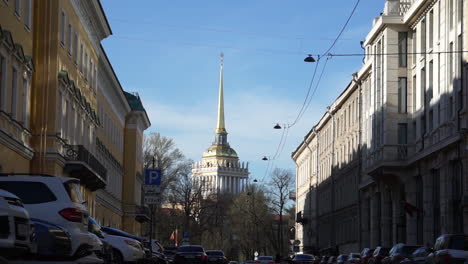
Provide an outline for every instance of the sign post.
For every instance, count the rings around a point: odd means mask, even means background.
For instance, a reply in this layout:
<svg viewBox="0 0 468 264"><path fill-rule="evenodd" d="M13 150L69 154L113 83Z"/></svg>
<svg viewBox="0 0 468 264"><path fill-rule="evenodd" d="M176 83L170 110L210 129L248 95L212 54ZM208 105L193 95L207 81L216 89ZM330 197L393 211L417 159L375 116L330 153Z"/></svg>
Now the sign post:
<svg viewBox="0 0 468 264"><path fill-rule="evenodd" d="M154 211L153 205L158 203L159 197L160 191L161 193L160 187L161 183L162 173L160 169L155 169L155 159L153 156L152 165L153 169L145 169L145 184L143 185L144 195L144 203L150 205L150 233L149 237L150 251L152 256L153 250L152 238L153 234L153 209Z"/></svg>

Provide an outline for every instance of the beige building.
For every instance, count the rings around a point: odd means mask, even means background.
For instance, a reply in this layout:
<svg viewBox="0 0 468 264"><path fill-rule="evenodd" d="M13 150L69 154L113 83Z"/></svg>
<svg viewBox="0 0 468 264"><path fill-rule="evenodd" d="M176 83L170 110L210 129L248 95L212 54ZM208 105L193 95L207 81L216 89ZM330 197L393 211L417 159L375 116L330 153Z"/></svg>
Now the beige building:
<svg viewBox="0 0 468 264"><path fill-rule="evenodd" d="M372 28L363 43L366 54L363 65L344 92L331 106L327 113L293 154L293 158L298 165L298 180L302 175L300 161L307 155L305 150L313 147L310 137L326 133L322 123L331 118L336 126L333 142L332 165L321 167L319 161L326 160L330 153L319 151L329 144L318 139L317 198L311 201L318 206L318 213L296 230L304 230L310 222L316 222L316 228L310 225L311 235L316 230L319 234L315 244L303 237L304 246L315 249L332 248L344 253L367 247L390 246L399 242L422 245L433 244L436 237L443 233L468 232L468 212L465 206L468 189L464 184L467 180L466 163L466 133L468 126L466 87L466 56L461 52L466 38L465 30L467 20L462 18L466 10L466 1L446 0L387 0L382 15L374 19ZM327 198L329 191L321 195L321 185L327 186L321 179L320 174L330 178L331 198ZM336 231L323 229L320 222L335 226ZM319 211L328 211L331 206L332 218L327 218ZM331 242L320 236L320 231L331 235ZM344 215L351 218L337 225ZM351 210L340 217L340 210ZM313 180L314 174L310 173L304 176ZM341 110L335 110L341 103ZM304 189L298 185L297 191ZM340 230L340 225L348 227ZM340 239L340 234L346 238Z"/></svg>
<svg viewBox="0 0 468 264"><path fill-rule="evenodd" d="M143 131L150 126L149 120L138 96L124 92L100 43L112 33L103 9L99 0L80 1L76 0L0 0L0 172L13 173L39 173L78 178L90 213L102 224L120 228L135 234L140 234L140 221L145 220L144 211L141 206L142 142Z"/></svg>

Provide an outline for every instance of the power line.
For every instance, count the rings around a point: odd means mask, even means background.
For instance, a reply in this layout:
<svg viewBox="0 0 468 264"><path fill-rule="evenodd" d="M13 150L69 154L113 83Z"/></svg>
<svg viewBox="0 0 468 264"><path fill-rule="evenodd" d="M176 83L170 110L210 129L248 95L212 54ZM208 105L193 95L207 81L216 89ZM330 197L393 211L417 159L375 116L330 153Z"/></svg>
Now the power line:
<svg viewBox="0 0 468 264"><path fill-rule="evenodd" d="M330 51L335 45L341 36L348 25L356 10L359 4L360 0L357 0L354 7L351 12L347 20L342 28L340 32L335 39L332 44L322 55L323 56L330 52Z"/></svg>

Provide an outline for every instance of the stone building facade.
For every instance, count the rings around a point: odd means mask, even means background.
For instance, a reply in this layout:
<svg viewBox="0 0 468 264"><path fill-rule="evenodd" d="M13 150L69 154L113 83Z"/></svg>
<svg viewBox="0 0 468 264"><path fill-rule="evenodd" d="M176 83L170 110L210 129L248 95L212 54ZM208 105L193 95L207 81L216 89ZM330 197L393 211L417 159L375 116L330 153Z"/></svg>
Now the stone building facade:
<svg viewBox="0 0 468 264"><path fill-rule="evenodd" d="M389 246L400 242L419 245L431 245L440 234L468 231L466 152L467 116L466 56L461 51L466 50L466 19L462 19L467 9L467 1L443 0L387 0L382 14L373 20L373 26L363 43L365 54L364 63L342 95L332 104L325 115L292 155L300 169L300 161L308 148L313 148L308 137L325 133L320 124L327 118L335 119L336 129L331 165L324 168L319 165L317 175L325 174L331 168L330 180L336 191L325 205L321 203L328 195L320 195L322 181L319 175L317 182L318 194L315 200L319 211L332 207L333 216L327 221L320 213L303 225L302 230L309 222L318 221L317 230L331 234L334 241L328 243L319 237L317 241L306 246L317 249L330 247L344 253L358 250L364 247ZM344 207L350 210L345 215L353 219L347 229L353 238L346 244L341 243L336 234L343 231L323 231L319 222L334 224L341 220L338 202L344 194ZM348 105L347 114L341 114L334 112L338 103L344 100L343 105ZM357 105L353 108L353 97L342 97L348 92L356 94ZM319 160L325 159L329 154L319 152ZM339 182L343 182L345 187L341 192ZM297 178L304 177L298 168ZM317 149L322 142L319 137ZM313 179L313 174L306 175ZM314 185L308 191L313 191Z"/></svg>
<svg viewBox="0 0 468 264"><path fill-rule="evenodd" d="M138 96L124 92L100 43L112 33L103 9L99 0L82 1L76 0L0 0L0 172L11 173L49 174L55 176L74 177L80 179L82 191L90 213L101 224L124 229L129 232L139 234L140 227L137 221L143 211L141 207L142 143L143 131L150 126L149 120Z"/></svg>

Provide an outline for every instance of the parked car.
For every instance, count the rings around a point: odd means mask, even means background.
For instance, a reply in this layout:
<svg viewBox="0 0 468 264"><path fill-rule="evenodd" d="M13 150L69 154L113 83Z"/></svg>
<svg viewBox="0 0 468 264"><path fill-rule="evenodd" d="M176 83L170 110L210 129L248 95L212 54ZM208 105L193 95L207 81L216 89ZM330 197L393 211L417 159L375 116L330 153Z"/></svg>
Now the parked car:
<svg viewBox="0 0 468 264"><path fill-rule="evenodd" d="M361 259L360 257L361 263L362 264L368 264L368 262L372 256L374 251L374 249L368 248L364 248L361 253Z"/></svg>
<svg viewBox="0 0 468 264"><path fill-rule="evenodd" d="M177 247L164 247L164 254L166 257L168 261L169 262L173 262L175 254L177 250Z"/></svg>
<svg viewBox="0 0 468 264"><path fill-rule="evenodd" d="M327 264L328 262L329 256L322 256L319 263L322 264Z"/></svg>
<svg viewBox="0 0 468 264"><path fill-rule="evenodd" d="M255 262L255 263L260 264L274 264L275 262L273 257L271 256L259 256Z"/></svg>
<svg viewBox="0 0 468 264"><path fill-rule="evenodd" d="M336 263L336 257L334 256L330 256L328 259L327 264L332 264Z"/></svg>
<svg viewBox="0 0 468 264"><path fill-rule="evenodd" d="M41 220L32 218L31 221L34 227L33 229L34 237L33 243L35 244L35 251L34 258L41 260L66 260L71 258L72 243L69 234L66 230L61 227L46 221Z"/></svg>
<svg viewBox="0 0 468 264"><path fill-rule="evenodd" d="M104 234L104 240L112 246L113 250L113 259L114 263L134 262L138 262L143 260L148 257L141 242L134 238L140 238L125 232L118 229L107 227L101 227L101 230Z"/></svg>
<svg viewBox="0 0 468 264"><path fill-rule="evenodd" d="M466 263L468 260L468 236L463 234L444 234L437 238L436 242L434 246L434 252L428 255L427 263L434 264L451 264Z"/></svg>
<svg viewBox="0 0 468 264"><path fill-rule="evenodd" d="M191 263L202 264L206 264L207 262L207 255L204 250L202 246L196 245L186 245L178 247L178 248L174 258L174 263L177 264L184 264Z"/></svg>
<svg viewBox="0 0 468 264"><path fill-rule="evenodd" d="M346 263L349 264L360 264L360 254L358 253L350 253L348 256L348 258Z"/></svg>
<svg viewBox="0 0 468 264"><path fill-rule="evenodd" d="M427 260L428 255L432 252L432 249L425 247L421 247L417 249L416 249L411 255L399 263L402 264L425 264Z"/></svg>
<svg viewBox="0 0 468 264"><path fill-rule="evenodd" d="M109 263L114 263L113 256L113 248L111 244L105 240L105 235L101 228L101 226L96 222L94 218L90 217L89 216L88 223L88 231L93 234L97 236L98 238L102 243L103 244L101 252L94 252L99 256L101 256L106 264Z"/></svg>
<svg viewBox="0 0 468 264"><path fill-rule="evenodd" d="M219 250L206 250L205 252L207 255L207 263L212 264L226 264L229 262L226 257L223 251Z"/></svg>
<svg viewBox="0 0 468 264"><path fill-rule="evenodd" d="M152 260L154 263L161 264L167 264L168 262L168 260L165 254L164 253L164 248L158 241L154 240L151 241L152 247ZM149 246L149 241L148 243L148 248Z"/></svg>
<svg viewBox="0 0 468 264"><path fill-rule="evenodd" d="M338 264L342 264L346 263L347 259L348 259L348 255L347 255L342 254L338 256L336 262Z"/></svg>
<svg viewBox="0 0 468 264"><path fill-rule="evenodd" d="M292 260L292 263L295 264L313 264L315 260L315 258L313 255L307 254L296 254Z"/></svg>
<svg viewBox="0 0 468 264"><path fill-rule="evenodd" d="M255 261L253 260L247 260L242 264L255 264Z"/></svg>
<svg viewBox="0 0 468 264"><path fill-rule="evenodd" d="M389 256L385 257L382 261L383 264L400 264L400 262L411 255L414 251L420 247L421 246L412 246L401 243L400 243L393 246L389 253Z"/></svg>
<svg viewBox="0 0 468 264"><path fill-rule="evenodd" d="M81 194L78 179L45 175L5 174L0 174L0 188L8 191L16 195L23 201L25 209L28 211L31 218L40 219L61 227L69 233L72 244L71 256L75 259L87 257L96 258L95 252L100 246L94 235L88 232L88 212Z"/></svg>
<svg viewBox="0 0 468 264"><path fill-rule="evenodd" d="M32 234L29 214L24 207L23 203L19 197L10 192L0 189L0 255L4 257L14 257L28 253L32 250L31 234Z"/></svg>
<svg viewBox="0 0 468 264"><path fill-rule="evenodd" d="M374 251L372 257L369 259L368 264L381 264L383 259L389 255L390 248L382 247L377 247Z"/></svg>

